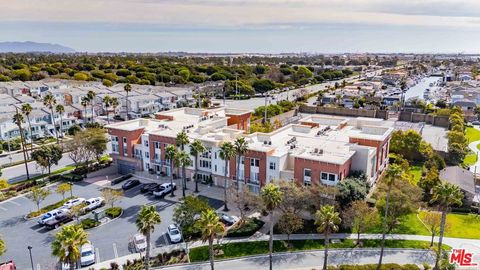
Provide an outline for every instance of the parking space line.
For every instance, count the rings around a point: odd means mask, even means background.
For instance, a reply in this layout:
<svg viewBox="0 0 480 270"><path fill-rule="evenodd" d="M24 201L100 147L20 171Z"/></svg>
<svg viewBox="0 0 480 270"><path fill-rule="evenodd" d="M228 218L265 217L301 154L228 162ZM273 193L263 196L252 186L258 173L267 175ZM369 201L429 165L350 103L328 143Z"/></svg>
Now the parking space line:
<svg viewBox="0 0 480 270"><path fill-rule="evenodd" d="M113 243L113 249L115 258L118 258L118 253L116 243Z"/></svg>
<svg viewBox="0 0 480 270"><path fill-rule="evenodd" d="M7 202L15 205L20 206L21 204L12 200L13 201L7 201Z"/></svg>
<svg viewBox="0 0 480 270"><path fill-rule="evenodd" d="M95 250L96 258L96 263L101 262L100 257L99 248L95 248L96 252Z"/></svg>
<svg viewBox="0 0 480 270"><path fill-rule="evenodd" d="M0 206L0 209L4 211L9 211L5 208Z"/></svg>

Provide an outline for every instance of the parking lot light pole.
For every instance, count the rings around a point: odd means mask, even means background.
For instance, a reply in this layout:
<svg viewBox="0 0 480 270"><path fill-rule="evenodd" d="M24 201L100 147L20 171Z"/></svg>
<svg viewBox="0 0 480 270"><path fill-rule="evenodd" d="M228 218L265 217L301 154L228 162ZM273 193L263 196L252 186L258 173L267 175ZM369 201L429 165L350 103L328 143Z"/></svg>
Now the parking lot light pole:
<svg viewBox="0 0 480 270"><path fill-rule="evenodd" d="M31 269L34 270L34 267L32 255L32 246L28 246L27 249L28 247L31 264Z"/></svg>
<svg viewBox="0 0 480 270"><path fill-rule="evenodd" d="M71 182L69 182L70 188L70 197L73 197L73 183Z"/></svg>

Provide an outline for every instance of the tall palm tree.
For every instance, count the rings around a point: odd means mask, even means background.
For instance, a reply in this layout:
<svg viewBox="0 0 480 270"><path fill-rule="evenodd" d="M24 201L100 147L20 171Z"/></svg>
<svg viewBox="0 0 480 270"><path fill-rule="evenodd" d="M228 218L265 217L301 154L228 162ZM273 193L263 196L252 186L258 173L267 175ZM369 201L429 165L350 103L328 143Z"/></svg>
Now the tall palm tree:
<svg viewBox="0 0 480 270"><path fill-rule="evenodd" d="M150 241L151 233L154 232L155 226L156 225L161 223L161 218L159 214L156 209L156 205L149 205L151 206L144 205L140 211L138 215L135 223L139 232L143 234L146 238L147 245L145 255L145 269L147 270L149 269L150 251Z"/></svg>
<svg viewBox="0 0 480 270"><path fill-rule="evenodd" d="M116 113L116 109L119 105L119 102L117 97L112 97L111 100L111 105L113 109L114 115L115 117Z"/></svg>
<svg viewBox="0 0 480 270"><path fill-rule="evenodd" d="M185 149L185 145L189 143L189 139L185 131L183 130L177 134L176 139L176 143L180 148L180 150L184 151ZM182 167L182 173L183 171L184 167L183 169Z"/></svg>
<svg viewBox="0 0 480 270"><path fill-rule="evenodd" d="M282 200L283 193L278 186L272 183L267 183L262 190L261 194L261 198L263 202L264 208L268 211L270 216L269 241L269 262L270 270L272 270L272 263L273 241L273 234L274 212L275 210L281 202Z"/></svg>
<svg viewBox="0 0 480 270"><path fill-rule="evenodd" d="M206 147L204 145L200 140L197 139L193 141L193 142L190 146L190 153L193 157L194 155L194 164L195 172L194 176L195 182L195 193L197 193L199 192L198 185L198 156L203 153L207 151Z"/></svg>
<svg viewBox="0 0 480 270"><path fill-rule="evenodd" d="M32 153L33 149L33 136L31 123L30 119L30 115L33 109L29 103L24 103L21 108L21 112L26 116L28 124L29 124L30 145L30 150Z"/></svg>
<svg viewBox="0 0 480 270"><path fill-rule="evenodd" d="M185 199L186 193L185 195L186 185L186 171L185 167L191 165L192 162L188 153L182 150L178 152L177 159L178 164L182 167L182 195Z"/></svg>
<svg viewBox="0 0 480 270"><path fill-rule="evenodd" d="M229 161L235 156L235 152L234 145L230 142L225 142L220 146L220 150L219 154L221 159L225 161L224 174L224 211L229 211L227 203L227 190L228 182L227 177Z"/></svg>
<svg viewBox="0 0 480 270"><path fill-rule="evenodd" d="M225 233L225 229L224 225L220 222L219 217L216 212L212 209L208 209L201 213L201 214L195 225L201 232L201 238L203 242L208 241L209 247L209 255L211 270L214 270L214 252L213 245L215 238L221 237Z"/></svg>
<svg viewBox="0 0 480 270"><path fill-rule="evenodd" d="M239 138L237 138L234 143L234 147L237 158L236 163L236 173L237 187L237 191L239 190L240 186L240 179L239 175L240 167L240 163L242 156L244 156L248 150L248 143L243 136Z"/></svg>
<svg viewBox="0 0 480 270"><path fill-rule="evenodd" d="M173 175L174 165L177 155L178 150L177 149L174 145L168 145L165 149L165 159L169 161L170 167L171 184L173 187ZM176 196L174 195L174 191L173 188L170 196L172 197Z"/></svg>
<svg viewBox="0 0 480 270"><path fill-rule="evenodd" d="M68 225L62 227L61 231L58 232L55 236L55 238L51 245L52 251L52 255L58 257L60 262L69 264L69 268L73 270L75 269L76 263L81 257L81 246L88 243L88 236L81 226L77 225Z"/></svg>
<svg viewBox="0 0 480 270"><path fill-rule="evenodd" d="M84 128L87 123L88 119L87 114L87 107L89 104L89 100L87 96L83 96L81 100L81 104L84 108L84 118L83 116L84 120L83 122Z"/></svg>
<svg viewBox="0 0 480 270"><path fill-rule="evenodd" d="M54 116L54 112L53 111L56 104L56 100L54 96L50 93L46 95L43 100L43 104L49 108L51 113L52 124L53 124L56 137L57 141L57 145L59 143L59 139Z"/></svg>
<svg viewBox="0 0 480 270"><path fill-rule="evenodd" d="M434 269L439 270L439 262L442 251L442 245L445 228L447 214L451 207L455 205L460 206L462 205L462 201L464 196L462 192L458 186L447 182L443 182L438 184L433 188L433 192L432 203L437 203L442 211L440 230L438 245L438 249Z"/></svg>
<svg viewBox="0 0 480 270"><path fill-rule="evenodd" d="M397 178L401 178L403 175L403 171L401 167L399 165L395 164L391 164L388 169L386 173L386 177L382 180L387 184L388 188L386 196L386 200L384 216L383 225L383 231L382 235L381 248L379 262L377 268L379 270L381 269L382 262L383 258L385 242L385 240L387 229L387 223L390 199L391 190Z"/></svg>
<svg viewBox="0 0 480 270"><path fill-rule="evenodd" d="M324 255L324 259L323 270L327 270L328 258L329 235L335 232L339 229L338 225L340 224L341 220L339 213L335 211L334 206L329 205L325 205L318 210L315 215L315 223L318 227L318 232L323 232L324 236L324 242L325 246Z"/></svg>
<svg viewBox="0 0 480 270"><path fill-rule="evenodd" d="M25 167L27 176L27 180L29 180L30 179L28 167L27 159L25 142L24 138L24 134L22 126L22 124L24 121L23 115L18 112L18 108L16 114L14 114L13 119L13 123L14 123L18 126L20 134L21 140L22 152L23 152Z"/></svg>
<svg viewBox="0 0 480 270"><path fill-rule="evenodd" d="M96 93L95 92L90 90L90 91L87 92L87 97L89 101L91 106L91 111L92 109L91 113L92 117L91 121L93 124L94 120L94 103L96 95Z"/></svg>
<svg viewBox="0 0 480 270"><path fill-rule="evenodd" d="M112 98L108 95L106 95L105 97L104 95L103 102L106 109L107 121L108 124L109 122L109 107L110 107L112 102Z"/></svg>
<svg viewBox="0 0 480 270"><path fill-rule="evenodd" d="M60 118L60 131L62 137L63 135L63 120L62 116L65 111L65 109L63 105L59 104L57 106L56 104L55 111L59 114Z"/></svg>
<svg viewBox="0 0 480 270"><path fill-rule="evenodd" d="M124 87L124 91L126 92L126 116L127 120L130 120L129 113L128 99L129 93L132 89L132 86L131 85L127 83Z"/></svg>

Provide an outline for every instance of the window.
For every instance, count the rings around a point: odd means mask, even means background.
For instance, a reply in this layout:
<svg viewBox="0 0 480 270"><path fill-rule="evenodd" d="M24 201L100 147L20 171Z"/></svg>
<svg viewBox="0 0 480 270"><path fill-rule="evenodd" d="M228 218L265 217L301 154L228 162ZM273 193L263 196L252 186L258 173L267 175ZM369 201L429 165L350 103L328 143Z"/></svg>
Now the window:
<svg viewBox="0 0 480 270"><path fill-rule="evenodd" d="M325 172L322 172L320 176L321 176L321 180L324 181L328 181L333 182L337 180L337 176L338 176L337 174L333 174Z"/></svg>
<svg viewBox="0 0 480 270"><path fill-rule="evenodd" d="M147 150L145 153L145 158L149 158L149 152Z"/></svg>
<svg viewBox="0 0 480 270"><path fill-rule="evenodd" d="M243 165L244 165L245 159L245 158L243 155L240 159L240 163Z"/></svg>
<svg viewBox="0 0 480 270"><path fill-rule="evenodd" d="M154 148L156 149L160 149L160 143L155 141L154 144Z"/></svg>
<svg viewBox="0 0 480 270"><path fill-rule="evenodd" d="M304 169L304 177L311 177L311 170L309 169Z"/></svg>
<svg viewBox="0 0 480 270"><path fill-rule="evenodd" d="M127 138L125 137L123 137L123 143L126 144L127 142Z"/></svg>
<svg viewBox="0 0 480 270"><path fill-rule="evenodd" d="M127 150L126 144L125 146L124 144L123 151L124 156L127 156L128 155Z"/></svg>
<svg viewBox="0 0 480 270"><path fill-rule="evenodd" d="M217 165L214 166L214 171L217 172Z"/></svg>
<svg viewBox="0 0 480 270"><path fill-rule="evenodd" d="M144 146L147 147L149 146L149 144L148 140L145 140L144 142Z"/></svg>
<svg viewBox="0 0 480 270"><path fill-rule="evenodd" d="M217 152L215 150L214 154L214 158L217 159Z"/></svg>
<svg viewBox="0 0 480 270"><path fill-rule="evenodd" d="M157 160L161 159L160 158L158 153L155 153L154 155L154 159Z"/></svg>
<svg viewBox="0 0 480 270"><path fill-rule="evenodd" d="M250 166L255 167L259 167L259 159L255 159L251 158L250 161Z"/></svg>
<svg viewBox="0 0 480 270"><path fill-rule="evenodd" d="M323 173L322 171L321 175L321 179L323 180L327 180L328 178L328 173Z"/></svg>
<svg viewBox="0 0 480 270"><path fill-rule="evenodd" d="M270 162L269 167L270 170L275 170L276 168L276 163L274 162Z"/></svg>

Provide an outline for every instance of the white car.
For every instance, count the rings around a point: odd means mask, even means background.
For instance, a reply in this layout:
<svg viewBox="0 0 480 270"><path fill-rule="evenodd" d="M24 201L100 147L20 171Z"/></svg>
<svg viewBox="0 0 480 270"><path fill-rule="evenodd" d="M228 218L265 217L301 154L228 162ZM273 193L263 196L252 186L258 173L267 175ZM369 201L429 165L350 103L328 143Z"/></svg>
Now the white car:
<svg viewBox="0 0 480 270"><path fill-rule="evenodd" d="M174 182L173 185L170 183L163 183L165 184L161 184L157 189L153 191L153 195L157 197L163 197L169 193L173 192L172 191L172 190L176 190L176 185Z"/></svg>
<svg viewBox="0 0 480 270"><path fill-rule="evenodd" d="M85 201L86 205L83 209L84 212L88 212L98 208L104 205L105 203L105 201L103 197L98 197L94 198L91 198Z"/></svg>
<svg viewBox="0 0 480 270"><path fill-rule="evenodd" d="M176 225L173 224L168 226L167 233L169 238L172 243L178 243L182 241L182 235L179 229Z"/></svg>
<svg viewBox="0 0 480 270"><path fill-rule="evenodd" d="M46 222L54 218L58 215L64 213L65 211L69 211L66 209L57 209L50 211L41 216L38 221L38 224L42 226L45 225Z"/></svg>
<svg viewBox="0 0 480 270"><path fill-rule="evenodd" d="M147 244L146 237L142 234L135 234L133 238L133 242L136 252L143 252L146 250Z"/></svg>
<svg viewBox="0 0 480 270"><path fill-rule="evenodd" d="M86 200L83 198L74 198L76 199L71 199L64 203L63 208L71 209L74 206L80 205L80 204L85 202Z"/></svg>
<svg viewBox="0 0 480 270"><path fill-rule="evenodd" d="M82 245L81 250L81 254L80 263L82 267L91 265L95 263L95 252L94 247L91 243L87 243L87 244Z"/></svg>

